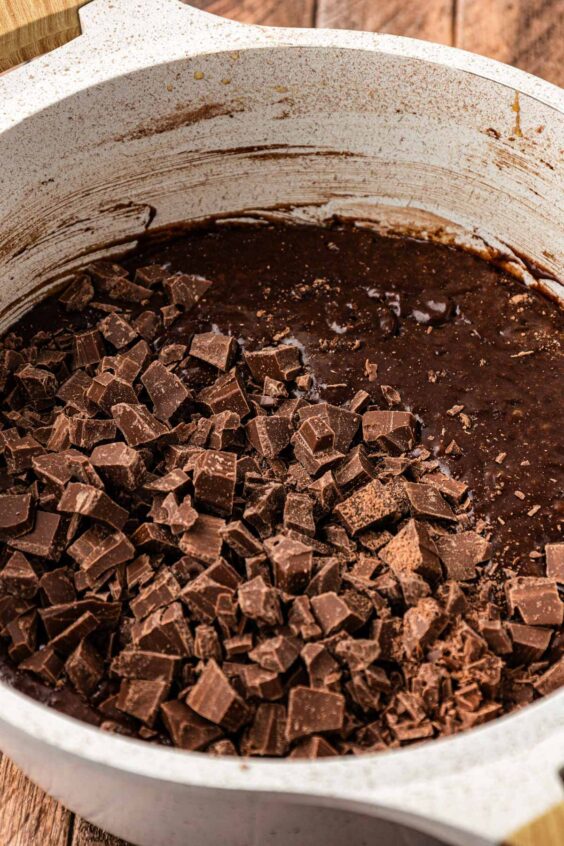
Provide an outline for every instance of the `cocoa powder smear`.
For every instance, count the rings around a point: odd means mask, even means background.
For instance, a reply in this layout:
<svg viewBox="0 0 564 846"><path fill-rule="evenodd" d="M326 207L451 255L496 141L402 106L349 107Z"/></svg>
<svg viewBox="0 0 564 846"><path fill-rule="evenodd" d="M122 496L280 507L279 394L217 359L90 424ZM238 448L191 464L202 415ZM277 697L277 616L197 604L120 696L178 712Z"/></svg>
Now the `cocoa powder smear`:
<svg viewBox="0 0 564 846"><path fill-rule="evenodd" d="M308 757L374 752L464 730L526 705L564 685L564 615L562 314L558 307L477 257L442 246L383 236L358 228L261 226L214 226L159 243L147 242L119 265L101 262L86 269L63 293L40 304L5 335L0 346L1 413L0 446L0 627L3 677L37 699L109 731L214 754Z"/></svg>

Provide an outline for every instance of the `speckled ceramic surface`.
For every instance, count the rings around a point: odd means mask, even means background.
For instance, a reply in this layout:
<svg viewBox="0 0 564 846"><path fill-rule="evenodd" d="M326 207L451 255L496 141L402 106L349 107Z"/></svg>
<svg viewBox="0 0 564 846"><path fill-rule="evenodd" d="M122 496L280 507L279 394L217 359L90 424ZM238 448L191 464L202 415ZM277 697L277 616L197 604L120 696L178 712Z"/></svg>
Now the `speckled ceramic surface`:
<svg viewBox="0 0 564 846"><path fill-rule="evenodd" d="M502 255L513 270L531 284L530 261L539 267L544 284L559 295L564 274L563 195L564 93L552 85L489 60L437 45L375 34L257 28L227 22L186 7L177 0L95 0L81 12L84 33L78 40L0 79L0 325L4 328L52 285L95 256L132 248L141 232L216 215L238 216L259 211L316 221L337 213L361 219L381 229L404 230L464 244L482 253ZM338 843L432 844L434 834L456 844L494 843L562 798L557 769L564 764L564 693L558 693L515 715L455 738L366 758L316 762L222 760L159 748L107 734L58 715L0 684L0 745L34 780L81 815L141 846L289 844L334 846Z"/></svg>

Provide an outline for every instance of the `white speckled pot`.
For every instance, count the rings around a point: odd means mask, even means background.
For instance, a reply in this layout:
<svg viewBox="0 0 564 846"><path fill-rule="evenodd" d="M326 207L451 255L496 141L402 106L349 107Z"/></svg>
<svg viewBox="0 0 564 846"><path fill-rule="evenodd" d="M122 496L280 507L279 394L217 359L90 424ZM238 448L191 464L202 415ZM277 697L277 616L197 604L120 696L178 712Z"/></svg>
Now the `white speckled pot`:
<svg viewBox="0 0 564 846"><path fill-rule="evenodd" d="M501 64L445 47L378 34L265 29L231 23L188 8L176 0L96 0L81 12L84 34L73 43L0 78L0 327L5 328L53 285L94 256L127 250L144 231L217 215L235 217L259 211L315 222L340 213L388 230L416 232L496 255L532 285L531 265L557 297L564 274L562 150L564 146L564 95L558 88ZM59 715L0 683L0 746L42 787L89 820L141 846L213 845L242 846L336 846L343 843L433 844L435 836L455 845L496 843L561 799L558 768L564 761L564 692L557 693L521 712L455 738L362 758L305 762L220 759L179 752L107 734Z"/></svg>

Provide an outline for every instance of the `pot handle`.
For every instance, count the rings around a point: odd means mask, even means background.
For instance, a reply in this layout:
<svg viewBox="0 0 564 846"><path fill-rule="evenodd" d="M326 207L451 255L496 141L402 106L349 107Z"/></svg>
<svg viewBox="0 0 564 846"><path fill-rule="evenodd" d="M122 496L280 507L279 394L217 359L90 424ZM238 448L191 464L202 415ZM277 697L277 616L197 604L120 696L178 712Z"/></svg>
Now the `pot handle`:
<svg viewBox="0 0 564 846"><path fill-rule="evenodd" d="M78 9L90 0L9 0L0 4L0 73L36 56L40 55L64 44L81 34Z"/></svg>

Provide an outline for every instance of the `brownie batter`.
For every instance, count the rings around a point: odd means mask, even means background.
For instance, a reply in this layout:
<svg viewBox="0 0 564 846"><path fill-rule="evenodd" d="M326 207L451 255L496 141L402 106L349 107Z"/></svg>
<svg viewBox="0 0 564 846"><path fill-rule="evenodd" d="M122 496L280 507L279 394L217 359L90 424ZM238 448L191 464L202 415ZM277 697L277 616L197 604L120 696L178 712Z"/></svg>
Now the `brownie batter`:
<svg viewBox="0 0 564 846"><path fill-rule="evenodd" d="M100 263L24 317L0 343L3 388L0 475L0 614L3 676L29 695L105 729L212 753L307 757L375 751L469 728L553 691L564 682L562 618L564 488L562 422L562 314L558 307L472 254L414 240L385 238L356 227L213 226L166 241L147 241L120 266Z"/></svg>

